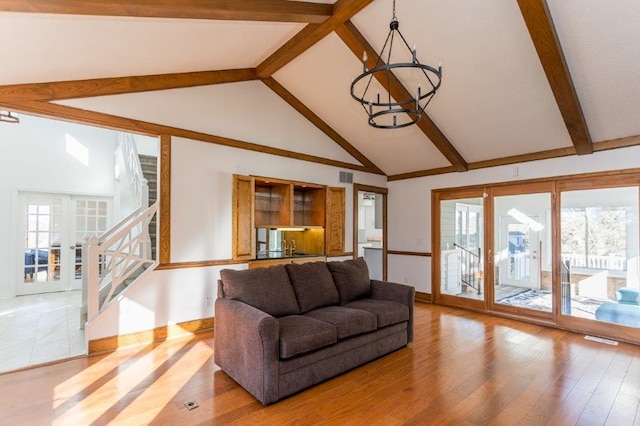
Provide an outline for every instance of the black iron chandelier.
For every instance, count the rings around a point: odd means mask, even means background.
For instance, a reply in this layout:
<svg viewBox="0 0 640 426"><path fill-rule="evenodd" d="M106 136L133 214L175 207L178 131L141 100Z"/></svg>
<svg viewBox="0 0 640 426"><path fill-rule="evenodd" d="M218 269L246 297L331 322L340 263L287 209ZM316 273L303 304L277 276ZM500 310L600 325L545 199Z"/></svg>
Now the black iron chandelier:
<svg viewBox="0 0 640 426"><path fill-rule="evenodd" d="M12 112L7 110L0 110L0 122L17 123L20 121L18 117L12 114Z"/></svg>
<svg viewBox="0 0 640 426"><path fill-rule="evenodd" d="M393 0L393 13L387 38L373 68L367 69L368 58L365 50L363 57L363 73L356 77L351 84L351 96L362 105L368 116L368 122L370 126L383 129L394 129L406 127L417 123L421 120L423 112L440 87L442 76L442 68L440 63L437 69L419 62L417 58L415 42L411 48L399 29L399 23L396 16L395 0ZM416 82L415 92L402 99L393 99L391 93L392 70L402 74L405 81ZM391 53L396 39L402 50L406 48L408 52L408 56L405 62L391 63ZM378 82L379 86L372 84L374 77ZM387 91L381 96L380 87Z"/></svg>

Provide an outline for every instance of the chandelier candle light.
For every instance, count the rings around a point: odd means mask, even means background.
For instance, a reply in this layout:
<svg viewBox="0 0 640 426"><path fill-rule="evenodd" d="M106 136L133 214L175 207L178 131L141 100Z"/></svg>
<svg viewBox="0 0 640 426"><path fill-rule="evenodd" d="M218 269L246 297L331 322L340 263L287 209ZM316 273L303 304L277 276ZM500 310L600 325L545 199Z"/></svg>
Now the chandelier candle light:
<svg viewBox="0 0 640 426"><path fill-rule="evenodd" d="M18 117L12 114L12 112L7 110L0 110L0 122L17 123L20 121Z"/></svg>
<svg viewBox="0 0 640 426"><path fill-rule="evenodd" d="M395 129L409 126L417 123L422 119L422 114L440 86L442 77L442 67L440 63L437 69L420 63L417 58L415 42L411 48L399 29L399 23L396 17L395 0L393 0L393 13L389 32L383 47L372 70L367 68L368 57L365 50L363 57L363 72L351 82L351 96L362 105L368 116L368 122L370 126L383 129ZM402 75L404 82L416 84L415 93L404 99L393 99L391 95L391 79L397 77L391 74L393 70ZM391 54L396 38L402 50L406 47L408 54L406 62L391 63ZM380 90L372 82L374 78L387 93L381 97Z"/></svg>

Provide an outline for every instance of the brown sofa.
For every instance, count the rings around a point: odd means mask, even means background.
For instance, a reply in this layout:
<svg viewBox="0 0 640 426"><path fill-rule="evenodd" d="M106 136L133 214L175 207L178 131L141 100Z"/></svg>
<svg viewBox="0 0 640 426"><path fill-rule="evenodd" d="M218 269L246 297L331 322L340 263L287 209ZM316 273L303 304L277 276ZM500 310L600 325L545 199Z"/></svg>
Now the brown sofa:
<svg viewBox="0 0 640 426"><path fill-rule="evenodd" d="M269 404L403 347L413 340L413 306L415 289L411 286L374 280L370 280L366 264L362 258L340 262L317 262L302 264L291 264L244 270L221 270L215 307L214 361L221 369L265 405Z"/></svg>

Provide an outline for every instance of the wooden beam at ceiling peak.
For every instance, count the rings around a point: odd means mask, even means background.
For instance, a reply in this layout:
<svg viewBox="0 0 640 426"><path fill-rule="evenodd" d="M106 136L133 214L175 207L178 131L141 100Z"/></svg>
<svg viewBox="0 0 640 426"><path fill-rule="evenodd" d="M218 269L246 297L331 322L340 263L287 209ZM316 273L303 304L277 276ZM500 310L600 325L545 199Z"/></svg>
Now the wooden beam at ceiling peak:
<svg viewBox="0 0 640 426"><path fill-rule="evenodd" d="M425 112L423 113L422 119L416 124L421 130L451 164L456 172L463 172L468 170L468 164L443 133ZM374 68L378 54L351 21L347 21L335 31L343 41L358 58L362 58L362 54L365 50L369 59L368 68ZM408 99L413 97L394 74L390 71L389 76L389 85L391 92L391 96L396 99ZM387 87L387 79L379 82L383 87ZM376 76L381 77L380 72Z"/></svg>
<svg viewBox="0 0 640 426"><path fill-rule="evenodd" d="M7 101L21 101L30 100L51 101L133 93L193 87L256 80L255 69L234 69L228 70L195 72L153 75L95 79L0 86L0 99Z"/></svg>
<svg viewBox="0 0 640 426"><path fill-rule="evenodd" d="M534 45L554 95L573 144L578 155L589 154L593 153L593 144L583 113L554 25L546 0L518 0L519 6Z"/></svg>
<svg viewBox="0 0 640 426"><path fill-rule="evenodd" d="M152 18L168 18L222 20L264 21L310 23L322 23L332 16L334 5L297 1L273 0L183 0L178 2L173 0L114 0L110 1L90 0L0 0L0 11L31 13L104 16L118 16Z"/></svg>
<svg viewBox="0 0 640 426"><path fill-rule="evenodd" d="M338 0L333 6L333 15L326 21L319 25L311 23L282 46L268 58L258 65L257 70L258 76L263 79L270 77L275 73L319 41L335 30L372 2L374 0Z"/></svg>

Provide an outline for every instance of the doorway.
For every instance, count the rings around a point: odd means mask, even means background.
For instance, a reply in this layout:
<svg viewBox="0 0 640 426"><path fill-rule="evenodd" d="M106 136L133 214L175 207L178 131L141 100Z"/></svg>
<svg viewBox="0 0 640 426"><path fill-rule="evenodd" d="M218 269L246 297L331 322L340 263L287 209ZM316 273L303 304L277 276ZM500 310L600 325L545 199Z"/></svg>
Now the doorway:
<svg viewBox="0 0 640 426"><path fill-rule="evenodd" d="M82 288L82 244L90 238L101 235L108 230L111 220L111 201L104 197L79 196L63 194L21 192L19 196L18 241L16 245L19 254L16 291L16 295L24 295L71 290L78 290Z"/></svg>
<svg viewBox="0 0 640 426"><path fill-rule="evenodd" d="M367 265L371 279L386 280L387 272L386 222L387 214L387 189L358 184L354 184L354 257L363 257Z"/></svg>

